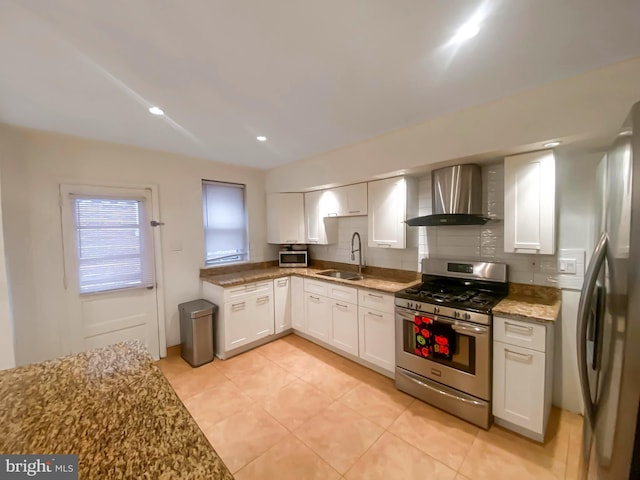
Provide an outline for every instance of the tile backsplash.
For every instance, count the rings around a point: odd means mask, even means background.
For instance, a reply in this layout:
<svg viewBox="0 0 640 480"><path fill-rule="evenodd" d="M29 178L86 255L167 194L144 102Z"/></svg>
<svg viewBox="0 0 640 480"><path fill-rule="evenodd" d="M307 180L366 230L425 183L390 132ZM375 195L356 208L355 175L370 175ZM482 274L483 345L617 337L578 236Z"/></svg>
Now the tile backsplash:
<svg viewBox="0 0 640 480"><path fill-rule="evenodd" d="M373 248L367 246L367 216L345 217L339 219L339 238L337 244L324 246L310 245L311 258L350 263L357 263L350 258L351 247L350 243L353 232L358 231L362 239L364 264L375 266L419 271L421 258L448 258L458 260L479 260L501 262L508 264L510 282L573 288L579 288L584 270L584 251L568 250L561 250L555 255L533 255L504 253L504 169L502 164L482 166L484 213L493 220L482 226L459 226L419 227L418 247L404 250ZM419 179L419 216L432 214L431 175L427 174ZM558 256L577 258L579 267L576 275L559 275L557 270Z"/></svg>

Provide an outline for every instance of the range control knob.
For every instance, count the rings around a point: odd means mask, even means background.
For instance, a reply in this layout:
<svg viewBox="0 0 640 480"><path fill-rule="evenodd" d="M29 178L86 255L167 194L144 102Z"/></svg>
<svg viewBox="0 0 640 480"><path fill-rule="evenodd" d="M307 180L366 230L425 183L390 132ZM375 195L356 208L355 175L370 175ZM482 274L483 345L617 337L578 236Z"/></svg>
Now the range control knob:
<svg viewBox="0 0 640 480"><path fill-rule="evenodd" d="M417 302L415 308L418 310L422 310L422 305L418 303Z"/></svg>
<svg viewBox="0 0 640 480"><path fill-rule="evenodd" d="M463 317L465 320L470 320L471 316L469 313L465 313L464 312Z"/></svg>
<svg viewBox="0 0 640 480"><path fill-rule="evenodd" d="M407 308L412 309L413 309L413 303L411 302L407 302Z"/></svg>
<svg viewBox="0 0 640 480"><path fill-rule="evenodd" d="M453 314L454 318L460 318L460 312L456 311L453 311Z"/></svg>
<svg viewBox="0 0 640 480"><path fill-rule="evenodd" d="M439 307L435 306L433 308L433 313L435 314L439 313Z"/></svg>

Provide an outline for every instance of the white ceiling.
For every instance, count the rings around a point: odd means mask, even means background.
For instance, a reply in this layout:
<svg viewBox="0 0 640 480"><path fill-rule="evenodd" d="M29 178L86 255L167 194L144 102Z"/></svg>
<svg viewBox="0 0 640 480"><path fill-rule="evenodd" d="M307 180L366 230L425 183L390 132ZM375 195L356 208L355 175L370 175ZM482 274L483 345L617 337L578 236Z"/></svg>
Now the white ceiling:
<svg viewBox="0 0 640 480"><path fill-rule="evenodd" d="M640 3L636 0L359 0L142 0L116 2L100 0L0 0L0 122L151 148L266 169L360 141L387 132L621 60L640 55ZM481 19L480 35L455 47L448 43L458 27L474 16ZM156 104L166 111L167 117L153 117L146 110ZM256 142L256 135L267 135L267 143Z"/></svg>

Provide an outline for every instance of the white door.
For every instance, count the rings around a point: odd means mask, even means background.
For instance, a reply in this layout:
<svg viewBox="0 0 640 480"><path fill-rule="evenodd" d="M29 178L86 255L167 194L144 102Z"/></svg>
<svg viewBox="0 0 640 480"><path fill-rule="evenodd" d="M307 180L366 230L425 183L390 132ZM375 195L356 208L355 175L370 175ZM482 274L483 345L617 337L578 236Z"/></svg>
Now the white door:
<svg viewBox="0 0 640 480"><path fill-rule="evenodd" d="M131 339L141 339L155 359L159 358L160 351L156 280L155 275L154 235L150 224L153 211L151 190L142 188L125 188L67 185L61 185L62 224L64 248L65 280L69 308L68 331L71 351L75 353Z"/></svg>

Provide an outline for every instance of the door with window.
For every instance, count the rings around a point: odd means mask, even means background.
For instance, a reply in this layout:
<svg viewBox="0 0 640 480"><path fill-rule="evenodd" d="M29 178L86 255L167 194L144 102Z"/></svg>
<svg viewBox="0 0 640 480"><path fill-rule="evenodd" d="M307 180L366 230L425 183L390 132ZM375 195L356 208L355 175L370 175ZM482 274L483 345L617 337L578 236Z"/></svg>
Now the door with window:
<svg viewBox="0 0 640 480"><path fill-rule="evenodd" d="M155 359L159 358L159 328L155 274L153 230L150 223L153 210L151 190L140 188L114 188L72 185L61 185L61 195L65 272L65 283L69 307L68 332L71 349L74 353L131 339L141 339Z"/></svg>

